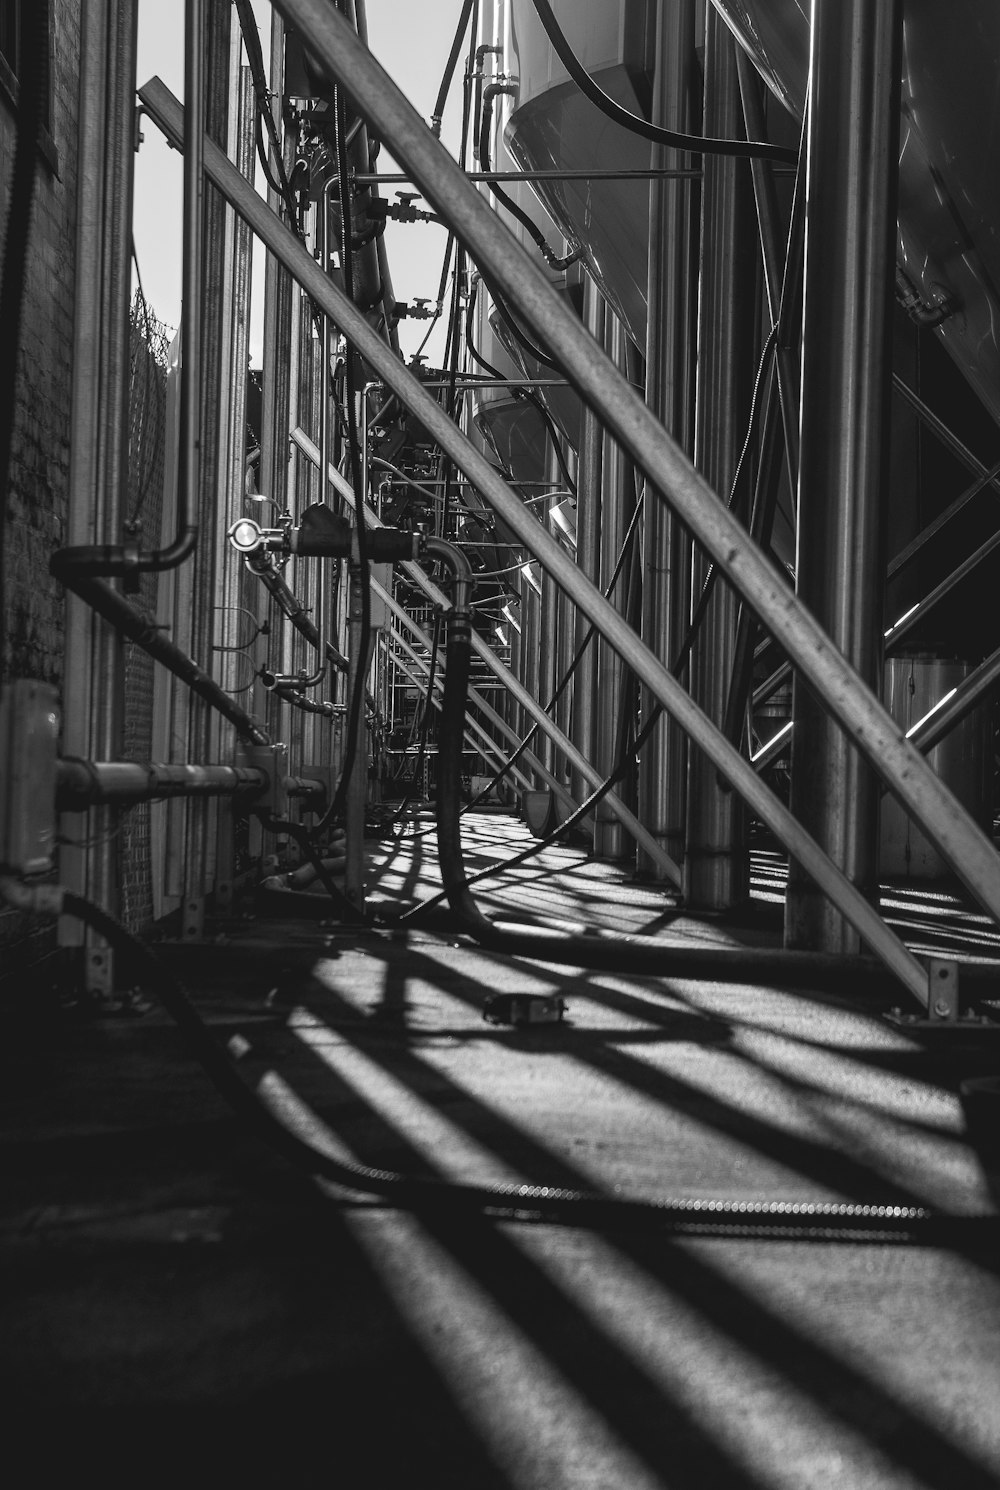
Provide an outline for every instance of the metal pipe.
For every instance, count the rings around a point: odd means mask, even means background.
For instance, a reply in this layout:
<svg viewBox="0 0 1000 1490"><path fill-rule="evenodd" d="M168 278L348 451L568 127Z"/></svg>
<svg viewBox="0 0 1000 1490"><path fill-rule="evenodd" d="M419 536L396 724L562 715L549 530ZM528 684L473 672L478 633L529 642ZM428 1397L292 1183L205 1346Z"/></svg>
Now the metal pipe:
<svg viewBox="0 0 1000 1490"><path fill-rule="evenodd" d="M487 758L491 756L499 763L503 761L503 752L497 744L475 720L467 717L466 738L473 747ZM504 727L501 718L474 689L470 689L469 698L497 728ZM415 665L425 673L429 673L429 663L420 657L397 632L393 638ZM397 663L426 694L426 679L415 675L397 658ZM510 773L528 790L531 785L530 780L514 765ZM418 636L419 630L402 611L398 618L406 621ZM443 693L443 683L439 677L435 682L436 693Z"/></svg>
<svg viewBox="0 0 1000 1490"><path fill-rule="evenodd" d="M595 584L599 582L603 432L598 416L587 406L581 410L577 479L577 563L582 573ZM571 735L574 744L588 760L594 758L596 734L597 646L593 637L578 665L574 676ZM589 332L597 341L603 341L606 316L605 301L593 281L588 275L584 281L583 318ZM575 612L575 649L578 654L586 643L591 628L590 617L578 606ZM580 773L574 773L571 783L572 794L579 802L586 794Z"/></svg>
<svg viewBox="0 0 1000 1490"><path fill-rule="evenodd" d="M1000 547L1000 530L981 545L920 601L904 613L885 633L886 653L895 652L911 632L926 619L927 615L985 560Z"/></svg>
<svg viewBox="0 0 1000 1490"><path fill-rule="evenodd" d="M473 183L510 182L581 181L602 180L700 179L703 173L697 169L662 169L653 168L620 170L608 169L466 172L466 179ZM413 183L413 176L405 172L389 173L358 173L353 178L357 185Z"/></svg>
<svg viewBox="0 0 1000 1490"><path fill-rule="evenodd" d="M1000 679L1000 649L998 649L965 678L948 700L912 728L908 737L913 745L923 753L928 753L982 701L994 694Z"/></svg>
<svg viewBox="0 0 1000 1490"><path fill-rule="evenodd" d="M63 580L70 568L82 575L124 576L176 567L193 553L197 539L196 504L200 464L201 362L202 233L204 181L203 170L207 46L205 21L207 0L185 0L185 96L189 103L190 130L183 168L182 271L182 376L177 535L166 549L143 551L138 546L114 544L80 546L56 551L51 560L52 573ZM125 202L119 205L124 217L120 240L123 244L131 231L131 218ZM132 119L128 110L128 178L131 174ZM121 10L133 15L134 32L134 6L123 4ZM123 63L124 75L130 77L135 68ZM126 299L128 277L123 270ZM134 58L134 34L130 54Z"/></svg>
<svg viewBox="0 0 1000 1490"><path fill-rule="evenodd" d="M80 811L99 803L134 804L172 797L232 797L251 798L261 795L269 786L267 773L257 768L222 765L197 765L166 763L98 762L63 756L58 762L56 780L56 805L58 811Z"/></svg>
<svg viewBox="0 0 1000 1490"><path fill-rule="evenodd" d="M715 490L730 493L736 479L751 406L758 277L753 254L753 201L745 163L730 158L706 157L702 198L695 462ZM726 910L747 900L750 888L745 808L739 798L721 784L713 764L693 746L689 766L685 902L694 909ZM724 727L729 680L734 669L738 599L730 587L714 582L691 653L690 684L692 696L719 727ZM733 138L741 127L736 56L740 49L717 11L709 5L706 16L704 132L713 137ZM695 595L709 582L704 560L696 563ZM744 490L749 486L751 471L746 461L740 478ZM748 122L748 138L761 138Z"/></svg>
<svg viewBox="0 0 1000 1490"><path fill-rule="evenodd" d="M807 126L807 227L804 273L800 475L796 575L797 593L872 692L881 689L885 525L882 495L886 487L891 366L891 325L902 0L871 6L867 0L813 0ZM791 809L860 892L877 903L879 784L874 770L798 672L793 687ZM785 945L815 951L855 953L859 946L858 931L795 861L790 863L785 912Z"/></svg>
<svg viewBox="0 0 1000 1490"><path fill-rule="evenodd" d="M350 78L351 92L379 115L385 140L431 184L435 200L547 340L554 353L568 366L581 396L601 408L610 428L661 485L680 515L826 699L976 898L1000 921L1000 868L992 845L969 818L788 588L770 560L750 547L741 528L553 292L520 246L497 230L495 218L437 142L425 140L426 127L372 57L352 39L337 13L308 0L277 0L284 11L302 24L330 70ZM326 280L310 255L211 145L205 150L208 175L262 238L331 314L370 364L417 415L511 529L591 614L598 628L708 752L718 768L856 924L863 937L920 1002L926 1003L927 981L923 968L726 740L721 738L667 671L541 527L485 459L454 425L334 284ZM183 109L156 79L139 93L150 115L173 138L183 134Z"/></svg>
<svg viewBox="0 0 1000 1490"><path fill-rule="evenodd" d="M135 643L182 681L192 693L203 699L232 723L241 739L253 744L268 744L268 736L248 713L186 654L171 641L155 623L151 623L108 583L100 579L69 576L74 588L83 601L112 625L119 633Z"/></svg>
<svg viewBox="0 0 1000 1490"><path fill-rule="evenodd" d="M636 512L635 474L621 447L601 425L602 442L599 574L596 578L602 593L608 592L628 526ZM604 639L597 638L598 693L602 703L595 721L594 764L606 776L612 774L619 758L619 725L626 707L625 694L628 690L628 710L633 717L634 683L622 659ZM626 843L621 823L603 800L595 808L594 850L598 858L619 859L625 857ZM602 343L620 370L625 366L625 333L619 320L606 306ZM639 536L633 533L632 562L627 562L609 601L624 615L631 586L638 567ZM620 785L623 799L634 806L635 789L634 772Z"/></svg>
<svg viewBox="0 0 1000 1490"><path fill-rule="evenodd" d="M765 162L755 158L750 162L768 309L772 326L787 325L796 296L798 255L801 248L800 221L805 199L805 154L803 150L797 175L790 222L784 254L780 242L780 221L774 175ZM797 359L783 335L779 335L776 353L779 392L791 492L796 492L798 481L799 437L799 380ZM736 45L736 64L739 88L747 138L764 138L765 123L758 76L742 46Z"/></svg>
<svg viewBox="0 0 1000 1490"><path fill-rule="evenodd" d="M1000 460L980 476L969 486L936 518L918 533L916 537L899 552L889 564L887 576L890 580L911 561L942 529L953 518L982 490L991 484L994 477L1000 474Z"/></svg>
<svg viewBox="0 0 1000 1490"><path fill-rule="evenodd" d="M108 42L112 0L103 0L82 10L79 63L80 109L77 145L76 241L67 528L68 544L78 546L111 535L97 525L100 506L101 396L106 327L103 304L108 146L105 130L110 60ZM78 594L66 591L64 672L62 694L63 748L79 754L103 753L93 732L93 703L112 694L106 683L96 686L103 653L116 646ZM67 842L60 854L60 871L69 889L92 899L103 894L110 875L100 860L109 858L113 846L107 841L90 849ZM62 917L58 929L59 945L79 947L89 935L77 918Z"/></svg>
<svg viewBox="0 0 1000 1490"><path fill-rule="evenodd" d="M525 713L551 741L554 748L563 752L571 768L579 773L592 790L600 786L608 773L594 767L555 724L534 696L504 665L478 633L472 631L471 649L512 695ZM669 857L637 817L615 792L609 792L602 803L649 856L656 859L658 869L679 888L681 883L681 869ZM452 607L446 595L414 561L406 561L400 566L432 601L447 611ZM319 459L319 451L300 428L292 431L291 441L313 463ZM354 495L350 484L334 467L328 474L349 507L353 507ZM369 528L385 526L375 513L365 510ZM463 456L474 447L460 434L457 449ZM500 479L477 450L476 455L494 480ZM557 780L547 768L540 772L547 784L552 785ZM438 416L450 431L455 428L438 409ZM576 805L569 793L560 785L569 803ZM535 519L530 522L540 528Z"/></svg>
<svg viewBox="0 0 1000 1490"><path fill-rule="evenodd" d="M921 422L975 475L986 478L995 491L1000 493L1000 478L989 471L985 464L976 457L953 432L897 374L893 376L893 388L916 412Z"/></svg>
<svg viewBox="0 0 1000 1490"><path fill-rule="evenodd" d="M651 184L649 198L645 395L647 407L688 455L692 454L693 436L696 324L695 228L697 203L687 189L678 183L656 178ZM672 510L646 488L642 539L642 639L669 668L687 631L690 610L692 553L690 538ZM676 720L662 715L642 751L638 771L638 815L672 858L681 863L685 856L688 740ZM695 6L692 0L660 0L657 15L652 124L686 135L696 131L700 87L695 46ZM663 168L679 153L660 144L652 145L652 165ZM645 687L640 691L640 713L643 723L657 706L655 696ZM636 863L640 873L650 873L651 867L640 851Z"/></svg>
<svg viewBox="0 0 1000 1490"><path fill-rule="evenodd" d="M363 911L365 902L364 818L367 799L368 761L366 716L364 706L357 711L352 769L346 792L345 807L346 858L344 890L346 897L357 910ZM348 645L349 665L347 695L351 700L368 672L373 632L365 634L360 567L352 562L348 566L349 582ZM345 740L345 748L350 750L350 742Z"/></svg>

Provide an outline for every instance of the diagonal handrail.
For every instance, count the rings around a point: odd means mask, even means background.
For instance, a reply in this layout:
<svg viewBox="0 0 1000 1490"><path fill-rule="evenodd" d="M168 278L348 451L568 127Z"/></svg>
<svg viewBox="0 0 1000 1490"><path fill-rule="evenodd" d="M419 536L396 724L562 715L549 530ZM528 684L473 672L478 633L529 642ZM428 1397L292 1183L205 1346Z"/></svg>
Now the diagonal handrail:
<svg viewBox="0 0 1000 1490"><path fill-rule="evenodd" d="M781 639L884 776L895 766L894 784L905 805L921 801L911 782L918 779L934 811L932 832L918 806L911 808L949 862L961 861L966 830L972 830L978 897L1000 922L1000 864L991 846L919 756L763 555L749 547L747 535L571 314L549 299L549 287L514 240L503 241L493 216L442 149L434 161L458 173L455 221L478 257L491 258L499 244L514 254L528 302L521 304L572 372L572 380L659 488L667 492L691 531L705 544L735 586ZM585 608L599 631L819 885L864 940L924 1008L929 1004L926 970L672 676L528 510L327 275L216 146L206 140L205 169L210 180L341 330L374 370L418 418L466 476L574 601ZM332 71L350 73L352 94L361 99L376 90L384 136L419 171L426 196L435 174L409 146L398 120L401 111L409 130L426 133L426 127L336 11L301 0L279 0ZM176 144L183 141L183 108L159 79L139 91L148 113ZM502 257L503 289L518 299L510 267ZM440 197L452 211L451 195Z"/></svg>

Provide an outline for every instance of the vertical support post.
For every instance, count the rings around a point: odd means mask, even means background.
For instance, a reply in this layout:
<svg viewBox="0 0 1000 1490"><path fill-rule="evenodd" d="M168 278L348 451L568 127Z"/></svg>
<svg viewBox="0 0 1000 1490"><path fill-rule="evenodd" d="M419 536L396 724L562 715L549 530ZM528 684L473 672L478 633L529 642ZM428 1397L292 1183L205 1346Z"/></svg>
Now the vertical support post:
<svg viewBox="0 0 1000 1490"><path fill-rule="evenodd" d="M706 154L703 180L695 462L716 491L729 494L737 471L751 401L757 278L755 271L753 210L747 162ZM749 892L749 861L745 837L745 810L737 794L720 789L717 770L695 745L690 750L685 901L694 908L723 911L745 900ZM717 726L723 724L734 657L738 602L733 590L718 576L693 648L690 671L691 694ZM710 137L737 138L741 123L734 40L715 8L709 6L706 18L705 79L705 131ZM695 566L697 592L705 581L708 565L700 556Z"/></svg>
<svg viewBox="0 0 1000 1490"><path fill-rule="evenodd" d="M136 50L136 15L133 0L100 0L85 7L82 18L79 165L73 396L71 419L69 545L121 542L127 445L126 403L129 373L129 310L134 138L133 91ZM67 592L63 751L104 760L121 754L123 649L114 631L73 594ZM101 808L89 817L93 848L64 847L59 865L64 884L116 912L118 889L112 808ZM110 948L74 921L64 917L59 924L60 945L83 948L83 976L88 990L109 996L113 981Z"/></svg>
<svg viewBox="0 0 1000 1490"><path fill-rule="evenodd" d="M225 403L220 405L219 451L222 464L218 486L220 531L224 531L244 513L246 450L246 405L252 272L252 233L230 208L226 210L225 315L223 350L228 362ZM221 603L215 626L216 645L229 649L213 655L222 662L213 669L228 687L243 689L247 681L244 660L246 654L236 651L248 625L242 609L246 572L242 558L227 544L221 549ZM251 68L239 65L239 32L231 37L233 76L239 86L232 89L229 113L229 154L248 181L253 179L255 159L254 132L256 109ZM235 870L234 804L220 800L216 805L217 822L214 885L216 908L231 908ZM215 715L211 758L222 762L232 758L236 742L233 727Z"/></svg>
<svg viewBox="0 0 1000 1490"><path fill-rule="evenodd" d="M584 404L581 415L577 478L577 563L583 573L594 582L598 582L600 543L603 430L597 415ZM577 667L574 679L571 737L578 750L589 759L593 758L595 739L595 703L597 680L597 643L594 637ZM604 299L589 275L584 282L583 318L588 331L603 346L606 313ZM575 649L580 650L591 624L590 618L580 606L575 611ZM586 785L575 771L571 779L571 794L580 802L587 794Z"/></svg>
<svg viewBox="0 0 1000 1490"><path fill-rule="evenodd" d="M618 443L605 431L602 442L601 487L600 588L607 591L630 520L635 511L635 492L632 466ZM610 774L616 762L619 721L622 715L625 689L629 685L624 662L604 640L597 640L598 693L601 701L596 720L593 763L602 776ZM617 859L625 855L631 843L619 819L603 801L595 811L594 853L599 857ZM625 333L614 314L605 313L605 349L619 368L625 367ZM633 566L626 563L610 600L623 615L626 611ZM616 790L631 807L629 784L622 782Z"/></svg>
<svg viewBox="0 0 1000 1490"><path fill-rule="evenodd" d="M521 671L517 676L527 693L536 699L540 697L539 667L541 600L540 595L533 585L521 574L522 614L522 656ZM526 713L519 705L517 735L522 738L531 726ZM542 783L536 778L535 789L541 789Z"/></svg>
<svg viewBox="0 0 1000 1490"><path fill-rule="evenodd" d="M227 205L222 195L202 179L196 184L204 194L200 224L187 223L182 314L185 319L184 352L194 349L191 365L182 366L182 399L195 432L193 446L182 441L182 460L191 449L188 489L204 534L194 558L191 654L204 666L208 662L215 626L220 549L214 535L223 531L219 509L221 470L219 436L229 410L222 397L224 378L228 381L230 340L225 311L231 304L227 274ZM201 81L204 89L204 134L226 149L228 145L230 102L239 53L232 48L231 6L222 0L202 0L188 9L194 35L186 36L185 96ZM186 803L186 833L181 928L182 940L198 939L203 935L206 894L214 878L216 802L191 800ZM212 713L203 699L191 697L188 719L188 760L211 760L214 728ZM203 158L203 141L195 115L184 144L198 166Z"/></svg>
<svg viewBox="0 0 1000 1490"><path fill-rule="evenodd" d="M887 453L893 254L900 67L900 2L892 0L874 7L865 0L813 0L809 101L797 584L798 594L869 686L879 690L882 652L884 549L883 495ZM877 894L878 786L875 774L797 677L793 695L792 811L854 885L871 898ZM787 946L845 953L858 950L858 935L792 861L786 902L785 937Z"/></svg>
<svg viewBox="0 0 1000 1490"><path fill-rule="evenodd" d="M367 732L364 703L358 714L353 767L346 794L345 813L346 848L345 877L345 896L359 910L363 910L365 901L364 825L367 794ZM349 567L349 660L348 699L353 698L367 671L369 655L369 637L364 636L361 579L360 569L353 562ZM345 738L345 752L350 746Z"/></svg>
<svg viewBox="0 0 1000 1490"><path fill-rule="evenodd" d="M661 179L650 182L647 294L646 403L688 454L692 448L694 316L693 269L695 219L690 181ZM642 638L669 667L687 628L690 602L690 541L670 509L649 490L644 509ZM679 863L684 856L687 773L687 740L681 728L664 716L643 748L638 780L638 815L670 856ZM652 119L661 126L689 132L695 124L698 84L693 0L660 0L657 17ZM651 151L651 165L663 168L684 164L679 152L656 144ZM640 849L636 861L640 874L657 874L656 867ZM656 704L647 690L641 691L641 715L645 718Z"/></svg>
<svg viewBox="0 0 1000 1490"><path fill-rule="evenodd" d="M262 415L259 489L284 509L289 502L289 469L290 391L292 360L292 318L293 294L297 297L290 274L270 251L265 258L262 370ZM281 107L284 85L284 21L276 9L272 7L269 85L279 138L283 140L285 169L291 169L294 141L284 136ZM286 740L291 707L274 693L267 695L268 727L274 739ZM268 205L275 213L282 214L281 194L268 187ZM280 613L272 601L269 608L272 625L277 630Z"/></svg>
<svg viewBox="0 0 1000 1490"><path fill-rule="evenodd" d="M559 595L559 590L553 578L543 570L541 577L538 658L538 689L535 696L543 707L550 701L556 685ZM546 736L539 744L539 755L547 769L559 776L560 766L552 741Z"/></svg>

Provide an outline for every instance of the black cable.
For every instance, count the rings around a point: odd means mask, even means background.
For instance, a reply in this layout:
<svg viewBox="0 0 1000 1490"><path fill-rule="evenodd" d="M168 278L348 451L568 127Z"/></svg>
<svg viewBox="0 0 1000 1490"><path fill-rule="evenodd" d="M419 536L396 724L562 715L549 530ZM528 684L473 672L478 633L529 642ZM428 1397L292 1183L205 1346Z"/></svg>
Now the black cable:
<svg viewBox="0 0 1000 1490"><path fill-rule="evenodd" d="M446 65L439 88L431 118L431 128L435 136L439 138L445 107L470 17L476 0L464 0L463 6Z"/></svg>
<svg viewBox="0 0 1000 1490"><path fill-rule="evenodd" d="M520 222L542 254L546 262L553 270L563 271L579 259L579 252L574 251L563 257L556 255L542 232L531 218L496 181L489 181L487 186L492 195ZM490 137L492 125L493 99L499 93L510 93L516 96L518 90L514 84L495 84L488 85L483 94L483 109L479 139L480 168L485 173L490 171Z"/></svg>
<svg viewBox="0 0 1000 1490"><path fill-rule="evenodd" d="M567 377L566 369L532 342L523 329L519 326L492 278L480 266L479 273L490 294L497 312L513 339L524 352L539 364L547 367L562 377Z"/></svg>
<svg viewBox="0 0 1000 1490"><path fill-rule="evenodd" d="M768 160L794 165L798 159L796 151L767 143L706 138L665 129L631 113L602 90L576 57L559 25L547 0L532 0L534 8L550 42L570 76L587 98L616 123L650 141L672 148L700 154L709 154Z"/></svg>
<svg viewBox="0 0 1000 1490"><path fill-rule="evenodd" d="M0 672L4 664L6 615L4 588L7 497L10 490L10 464L17 411L17 378L34 192L36 151L39 132L44 124L48 87L49 0L36 0L33 5L21 7L21 37L16 142L10 183L0 286Z"/></svg>
<svg viewBox="0 0 1000 1490"><path fill-rule="evenodd" d="M272 1073L266 1073L252 1090L229 1050L222 1046L178 981L144 944L99 907L68 890L62 896L61 912L85 923L108 942L137 984L153 994L175 1023L218 1092L261 1138L273 1146L296 1172L355 1193L377 1195L416 1214L482 1216L522 1223L555 1223L608 1232L629 1227L666 1234L703 1235L822 1242L912 1243L933 1246L995 1245L997 1218L990 1214L950 1215L917 1206L816 1202L727 1201L716 1199L633 1200L548 1186L466 1184L378 1169L336 1158L314 1141L318 1120L310 1110L304 1136L290 1126L296 1115L290 1110L287 1087Z"/></svg>
<svg viewBox="0 0 1000 1490"><path fill-rule="evenodd" d="M470 40L468 58L463 85L463 107L459 147L459 163L464 171L466 165L472 102L472 75L476 30L478 18L478 0L472 0L472 6L475 10ZM434 313L414 355L414 361L420 358L443 312L444 301L451 261L457 241L454 234L449 230L439 281ZM459 49L466 28L463 22L456 37L456 43ZM450 328L446 340L446 348L450 341ZM443 103L440 109L443 115Z"/></svg>
<svg viewBox="0 0 1000 1490"><path fill-rule="evenodd" d="M258 110L255 135L257 152L266 180L273 190L282 197L292 227L298 232L299 228L297 207L284 164L281 142L270 105L270 94L264 68L263 56L258 29L250 0L234 0L253 81ZM277 180L271 169L261 134L261 122L266 128L277 168Z"/></svg>

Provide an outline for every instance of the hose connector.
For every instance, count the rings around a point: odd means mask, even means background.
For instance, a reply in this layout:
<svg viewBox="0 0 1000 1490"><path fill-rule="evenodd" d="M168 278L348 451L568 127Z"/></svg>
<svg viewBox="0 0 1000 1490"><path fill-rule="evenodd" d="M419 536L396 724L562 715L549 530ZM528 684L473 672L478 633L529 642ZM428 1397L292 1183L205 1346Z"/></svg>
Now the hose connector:
<svg viewBox="0 0 1000 1490"><path fill-rule="evenodd" d="M453 609L449 617L450 628L454 632L456 626L467 629L470 622L470 605L474 574L470 563L464 552L451 542L434 536L425 536L421 542L421 547L425 553L441 560L451 570L453 581Z"/></svg>

